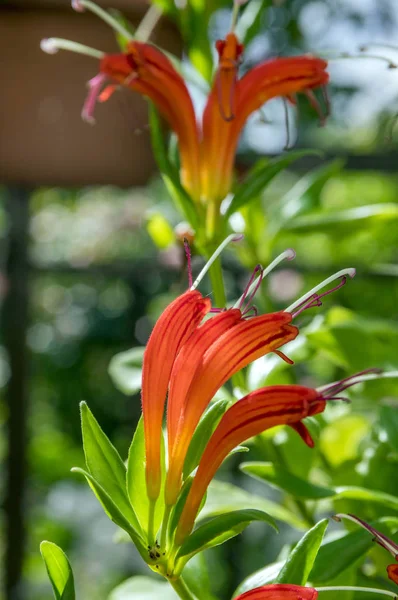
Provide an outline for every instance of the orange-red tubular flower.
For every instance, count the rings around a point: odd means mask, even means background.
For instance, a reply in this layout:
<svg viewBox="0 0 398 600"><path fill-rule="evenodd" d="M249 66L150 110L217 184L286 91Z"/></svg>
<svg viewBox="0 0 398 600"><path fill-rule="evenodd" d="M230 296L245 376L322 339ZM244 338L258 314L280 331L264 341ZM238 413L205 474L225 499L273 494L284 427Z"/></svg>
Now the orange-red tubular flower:
<svg viewBox="0 0 398 600"><path fill-rule="evenodd" d="M144 424L146 455L146 475L148 495L150 499L156 500L159 494L161 477L160 464L160 449L162 422L167 391L170 376L175 359L179 351L203 318L210 309L210 300L204 297L197 291L187 291L168 306L157 321L146 347L143 364L142 383L142 405Z"/></svg>
<svg viewBox="0 0 398 600"><path fill-rule="evenodd" d="M181 175L183 184L196 200L200 195L200 159L199 138L194 109L190 95L183 79L166 56L154 46L132 40L128 45L125 53L107 55L101 60L100 69L101 73L137 92L151 99L176 133L178 138L181 161Z"/></svg>
<svg viewBox="0 0 398 600"><path fill-rule="evenodd" d="M312 439L301 419L320 413L325 409L326 401L319 391L298 385L280 385L262 388L246 396L227 410L210 439L202 456L182 513L179 522L176 533L176 543L180 545L192 529L202 499L210 482L221 464L231 450L244 441L272 427L283 424L292 426L310 447L314 446Z"/></svg>
<svg viewBox="0 0 398 600"><path fill-rule="evenodd" d="M235 598L235 600L316 600L318 597L318 591L312 588L288 584L272 584L253 589Z"/></svg>
<svg viewBox="0 0 398 600"><path fill-rule="evenodd" d="M258 358L277 349L297 336L299 330L291 324L292 315L285 312L279 312L259 316L246 320L242 320L230 328L207 347L206 338L202 338L203 344L199 347L195 357L191 352L192 363L188 377L193 376L187 393L179 395L179 386L175 385L169 395L169 404L180 406L180 415L178 419L177 431L174 430L174 444L171 451L169 468L166 482L165 495L166 504L171 505L175 503L181 486L181 478L184 462L191 438L206 407L220 387L234 374ZM183 377L184 364L179 370L173 369L173 377ZM184 393L187 386L182 386Z"/></svg>
<svg viewBox="0 0 398 600"><path fill-rule="evenodd" d="M263 63L250 70L239 80L238 69L244 49L234 33L229 33L224 40L220 40L215 44L219 55L219 65L202 119L202 126L198 127L192 101L184 80L166 56L159 50L150 44L134 41L128 43L126 52L104 56L100 64L100 73L90 81L90 93L83 112L87 119L91 120L96 98L106 100L115 86L108 87L100 95L99 90L107 78L151 99L177 135L181 160L181 181L196 202L212 202L218 205L231 190L234 158L240 133L248 117L270 99L281 95L294 102L295 93L304 92L308 95L313 88L321 87L327 84L329 77L325 70L327 65L326 61L310 56L276 58ZM312 104L317 102L311 98Z"/></svg>
<svg viewBox="0 0 398 600"><path fill-rule="evenodd" d="M171 457L176 439L178 428L180 421L183 417L185 402L191 382L200 364L205 353L213 343L215 343L221 335L237 324L241 319L241 311L238 309L229 309L218 314L204 323L196 329L181 350L174 364L170 379L167 414L167 425L169 452Z"/></svg>
<svg viewBox="0 0 398 600"><path fill-rule="evenodd" d="M223 45L219 45L220 61L219 69L203 115L202 166L202 197L221 200L227 195L231 188L234 159L240 133L248 117L270 99L281 96L290 98L299 92L304 92L328 84L329 77L326 72L327 62L321 59L310 56L279 58L272 59L260 64L247 72L239 81L234 76L233 64L237 65L243 48L238 44L235 34L230 33ZM235 59L231 58L235 51Z"/></svg>

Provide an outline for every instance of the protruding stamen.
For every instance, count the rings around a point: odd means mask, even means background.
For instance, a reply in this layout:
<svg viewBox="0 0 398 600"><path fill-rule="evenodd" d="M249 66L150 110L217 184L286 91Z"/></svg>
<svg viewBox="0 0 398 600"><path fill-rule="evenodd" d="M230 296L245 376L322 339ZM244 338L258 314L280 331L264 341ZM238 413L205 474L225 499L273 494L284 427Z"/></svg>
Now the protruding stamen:
<svg viewBox="0 0 398 600"><path fill-rule="evenodd" d="M289 150L290 148L290 135L289 116L289 112L288 105L287 101L285 97L282 97L283 104L284 110L284 118L286 133L286 142L284 148L284 150Z"/></svg>
<svg viewBox="0 0 398 600"><path fill-rule="evenodd" d="M395 593L390 591L367 587L351 586L328 586L324 587L316 587L315 589L319 592L323 592L348 591L372 593L388 596L397 600L397 597Z"/></svg>
<svg viewBox="0 0 398 600"><path fill-rule="evenodd" d="M151 4L141 21L136 30L134 38L139 41L146 42L150 37L158 22L162 16L162 10L155 4Z"/></svg>
<svg viewBox="0 0 398 600"><path fill-rule="evenodd" d="M96 58L101 59L105 56L104 52L98 50L82 44L65 39L61 38L51 37L53 38L46 38L41 40L40 45L41 49L45 52L49 54L54 54L58 52L58 50L66 50Z"/></svg>
<svg viewBox="0 0 398 600"><path fill-rule="evenodd" d="M379 60L383 62L387 63L389 69L396 69L398 65L390 59L386 57L372 54L359 54L355 55L345 52L336 55L331 57L325 56L325 53L321 52L320 55L326 57L329 63L341 60L354 59L370 59Z"/></svg>
<svg viewBox="0 0 398 600"><path fill-rule="evenodd" d="M199 284L202 280L210 268L212 264L216 261L218 257L228 245L231 242L235 242L239 241L244 238L243 234L231 234L222 242L205 265L194 282L190 288L190 290L196 289Z"/></svg>
<svg viewBox="0 0 398 600"><path fill-rule="evenodd" d="M102 88L108 77L104 74L100 73L90 80L88 82L89 91L86 99L84 103L81 115L82 119L87 122L91 124L95 124L95 120L93 115L96 103L99 96Z"/></svg>
<svg viewBox="0 0 398 600"><path fill-rule="evenodd" d="M86 9L95 14L102 20L108 24L113 29L119 33L124 37L129 40L133 39L131 32L126 29L118 20L113 17L106 11L90 0L72 0L72 6L77 12L82 12Z"/></svg>
<svg viewBox="0 0 398 600"><path fill-rule="evenodd" d="M318 391L322 393L324 397L328 396L331 397L359 383L370 380L379 379L388 376L398 376L398 372L390 372L384 373L382 369L376 368L370 368L347 377L336 382L317 388Z"/></svg>
<svg viewBox="0 0 398 600"><path fill-rule="evenodd" d="M263 277L263 271L262 266L258 264L255 268L249 281L241 297L238 307L244 316L251 309L251 302L261 284Z"/></svg>
<svg viewBox="0 0 398 600"><path fill-rule="evenodd" d="M231 32L235 29L237 22L239 14L240 7L247 3L248 0L234 0L233 5L233 9L232 13L230 30Z"/></svg>
<svg viewBox="0 0 398 600"><path fill-rule="evenodd" d="M293 315L293 317L297 317L300 313L310 308L322 306L321 298L325 297L336 291L345 285L347 281L347 276L342 276L340 283L335 286L331 289L326 291L321 294L315 294L309 299L308 303L304 302Z"/></svg>
<svg viewBox="0 0 398 600"><path fill-rule="evenodd" d="M279 264L284 260L292 260L295 258L296 254L293 249L289 248L282 253L277 257L264 269L262 269L261 265L257 265L251 278L249 282L249 287L247 287L242 295L234 305L234 308L241 308L242 303L247 296L252 293L253 289L257 291L259 284L258 277L254 278L253 276L257 274L261 268L261 282L278 264Z"/></svg>
<svg viewBox="0 0 398 600"><path fill-rule="evenodd" d="M285 312L293 313L296 308L301 307L305 304L305 302L312 299L311 305L314 302L319 302L319 298L330 293L336 289L337 289L346 283L340 283L337 287L332 290L328 291L326 294L318 295L317 292L331 283L339 279L347 278L346 276L353 278L357 271L353 268L348 268L340 271L331 276L316 286L295 302L285 309ZM303 308L301 308L296 315L300 312L302 312ZM306 306L307 309L311 306Z"/></svg>
<svg viewBox="0 0 398 600"><path fill-rule="evenodd" d="M339 513L332 517L335 520L339 522L343 519L349 520L355 523L360 526L366 530L374 536L376 542L382 547L390 552L395 559L398 555L398 545L392 540L383 534L361 519L351 514L345 514Z"/></svg>
<svg viewBox="0 0 398 600"><path fill-rule="evenodd" d="M184 238L184 248L187 261L188 282L188 288L192 288L193 279L192 276L191 252L189 244L187 238Z"/></svg>

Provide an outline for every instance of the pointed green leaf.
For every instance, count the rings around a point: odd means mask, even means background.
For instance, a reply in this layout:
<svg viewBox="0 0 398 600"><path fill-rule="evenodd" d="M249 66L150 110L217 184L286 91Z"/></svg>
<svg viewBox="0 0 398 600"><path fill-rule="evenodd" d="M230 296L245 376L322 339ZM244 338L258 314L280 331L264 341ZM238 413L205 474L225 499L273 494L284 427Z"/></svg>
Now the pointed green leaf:
<svg viewBox="0 0 398 600"><path fill-rule="evenodd" d="M351 234L356 230L363 230L363 228L398 219L398 206L393 203L388 203L384 204L377 204L342 210L338 211L310 214L292 219L284 225L284 230L303 233L309 233L313 232L320 233L331 231L340 231L344 230Z"/></svg>
<svg viewBox="0 0 398 600"><path fill-rule="evenodd" d="M282 490L297 497L314 500L334 496L335 492L333 489L313 484L296 476L285 469L270 462L247 462L240 465L240 469L244 472L260 480L265 481L274 487Z"/></svg>
<svg viewBox="0 0 398 600"><path fill-rule="evenodd" d="M127 532L130 536L144 560L148 559L147 549L141 536L126 518L119 508L107 492L91 474L78 467L74 467L71 471L83 475L86 479L90 487L99 501L108 517L119 527Z"/></svg>
<svg viewBox="0 0 398 600"><path fill-rule="evenodd" d="M366 531L359 529L351 533L344 534L337 538L327 539L321 547L315 561L309 577L310 582L315 585L326 583L351 566L369 550L374 543L371 535ZM388 536L398 528L398 518L390 517L386 517L371 523L371 525Z"/></svg>
<svg viewBox="0 0 398 600"><path fill-rule="evenodd" d="M127 521L139 532L141 531L140 525L128 498L126 487L126 468L121 458L116 450L100 427L98 423L89 409L86 403L81 402L81 418L82 426L83 444L87 468L90 474L107 493Z"/></svg>
<svg viewBox="0 0 398 600"><path fill-rule="evenodd" d="M387 508L398 512L398 498L395 496L375 490L352 486L342 486L336 488L336 495L334 499L343 499L361 501L379 504Z"/></svg>
<svg viewBox="0 0 398 600"><path fill-rule="evenodd" d="M55 544L48 541L43 541L40 546L40 551L46 567L49 578L51 582L56 600L75 600L74 579L71 567L67 557L63 551Z"/></svg>
<svg viewBox="0 0 398 600"><path fill-rule="evenodd" d="M141 417L136 429L131 446L129 451L127 467L127 490L130 501L136 515L143 529L146 530L148 521L148 513L149 501L147 493L145 470L145 448L144 427L143 418ZM154 527L155 533L159 528L163 517L164 509L164 501L165 459L164 440L162 436L162 483L159 497L156 504L154 520Z"/></svg>
<svg viewBox="0 0 398 600"><path fill-rule="evenodd" d="M176 530L182 511L185 505L186 499L192 485L193 480L193 476L188 476L184 483L176 503L173 509L171 514L169 526L169 530L171 534Z"/></svg>
<svg viewBox="0 0 398 600"><path fill-rule="evenodd" d="M307 155L320 155L319 151L309 149L290 152L270 161L266 160L257 161L255 166L249 172L242 183L238 187L226 212L227 219L232 214L244 206L252 200L259 197L267 185L282 171L295 161Z"/></svg>
<svg viewBox="0 0 398 600"><path fill-rule="evenodd" d="M328 520L324 519L318 523L305 534L298 543L290 554L285 564L276 579L276 583L289 583L299 585L305 585L307 581L322 542L324 534L328 525Z"/></svg>
<svg viewBox="0 0 398 600"><path fill-rule="evenodd" d="M298 180L294 186L282 197L275 207L275 211L272 221L272 234L275 235L279 230L284 228L289 224L291 220L301 214L320 209L321 190L329 179L340 172L345 163L342 159L338 158L334 160L320 165L311 170Z"/></svg>
<svg viewBox="0 0 398 600"><path fill-rule="evenodd" d="M222 399L212 404L199 423L190 443L184 465L184 479L197 467L204 450L211 436L222 417L231 404L231 400Z"/></svg>
<svg viewBox="0 0 398 600"><path fill-rule="evenodd" d="M145 349L144 347L137 347L117 354L110 360L108 371L111 378L116 388L126 395L131 395L136 393L141 389L142 371L143 356Z"/></svg>
<svg viewBox="0 0 398 600"><path fill-rule="evenodd" d="M181 557L194 554L223 543L227 540L239 534L253 521L263 521L277 529L275 522L268 514L260 510L252 509L243 509L220 515L200 526L185 540L179 551L177 556Z"/></svg>
<svg viewBox="0 0 398 600"><path fill-rule="evenodd" d="M192 592L197 600L217 600L211 593L211 587L209 570L207 566L207 562L204 554L200 553L195 555L183 568L183 578L191 592Z"/></svg>
<svg viewBox="0 0 398 600"><path fill-rule="evenodd" d="M178 596L168 582L161 581L142 576L135 576L125 581L110 593L108 600L153 600L161 598L163 600L178 600Z"/></svg>
<svg viewBox="0 0 398 600"><path fill-rule="evenodd" d="M306 529L306 523L297 516L293 512L277 503L262 497L258 495L252 494L234 485L216 480L213 480L208 489L207 500L202 510L199 515L199 520L212 516L218 515L231 510L252 508L262 510L270 515L274 518L289 524L299 529Z"/></svg>

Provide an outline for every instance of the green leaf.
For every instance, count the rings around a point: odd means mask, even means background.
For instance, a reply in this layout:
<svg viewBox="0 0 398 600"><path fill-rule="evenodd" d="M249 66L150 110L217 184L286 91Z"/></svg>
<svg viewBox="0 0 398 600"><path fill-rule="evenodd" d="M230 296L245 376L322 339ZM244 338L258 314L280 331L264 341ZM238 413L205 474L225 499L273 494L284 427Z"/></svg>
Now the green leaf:
<svg viewBox="0 0 398 600"><path fill-rule="evenodd" d="M198 518L202 520L208 517L217 515L234 510L253 508L261 510L267 513L272 517L300 529L306 529L306 523L291 511L277 503L257 495L248 492L231 484L215 480L210 485L208 489L207 500Z"/></svg>
<svg viewBox="0 0 398 600"><path fill-rule="evenodd" d="M246 46L261 30L263 19L264 11L270 5L270 0L250 0L243 8L240 13L235 32L240 41Z"/></svg>
<svg viewBox="0 0 398 600"><path fill-rule="evenodd" d="M127 580L113 590L109 596L108 600L153 600L161 598L163 600L178 600L178 596L169 583L142 576L137 576Z"/></svg>
<svg viewBox="0 0 398 600"><path fill-rule="evenodd" d="M49 578L51 582L56 600L75 600L74 578L70 564L66 555L57 545L48 541L43 541L40 545L40 551L46 567Z"/></svg>
<svg viewBox="0 0 398 600"><path fill-rule="evenodd" d="M287 154L270 161L266 160L257 161L255 165L249 172L242 183L238 187L226 212L227 219L232 214L260 195L268 184L282 171L295 161L307 155L319 155L319 151L312 150L308 149L291 152Z"/></svg>
<svg viewBox="0 0 398 600"><path fill-rule="evenodd" d="M130 503L126 488L126 467L114 446L111 443L100 427L98 423L89 409L86 403L82 402L80 406L81 410L82 433L83 437L83 444L87 468L89 472L96 481L106 492L131 526L139 532L141 532L141 527Z"/></svg>
<svg viewBox="0 0 398 600"><path fill-rule="evenodd" d="M260 510L252 509L243 509L220 515L200 526L185 540L179 551L177 556L181 557L194 554L223 543L227 540L239 534L253 521L263 521L277 529L275 522L268 514Z"/></svg>
<svg viewBox="0 0 398 600"><path fill-rule="evenodd" d="M179 522L181 514L185 505L185 503L193 482L193 476L189 475L184 482L183 486L171 514L169 526L169 530L171 534L175 531Z"/></svg>
<svg viewBox="0 0 398 600"><path fill-rule="evenodd" d="M325 583L336 577L343 571L348 568L366 553L373 546L372 536L366 531L358 529L352 533L344 534L336 539L326 539L319 551L310 574L309 579L312 584L316 585ZM397 527L398 523L398 518L387 517L373 522L371 525L387 535Z"/></svg>
<svg viewBox="0 0 398 600"><path fill-rule="evenodd" d="M108 517L119 527L127 532L130 536L144 560L147 561L148 557L147 547L146 547L143 539L136 529L132 526L106 491L91 474L78 467L72 468L72 472L83 475L86 479L90 487L99 501Z"/></svg>
<svg viewBox="0 0 398 600"><path fill-rule="evenodd" d="M301 539L290 554L285 564L276 579L276 583L289 583L299 585L304 585L306 584L322 542L324 534L328 525L328 520L324 519L311 528Z"/></svg>
<svg viewBox="0 0 398 600"><path fill-rule="evenodd" d="M152 146L157 163L161 172L167 188L182 214L186 217L195 230L198 220L197 209L194 204L192 199L182 185L178 173L171 163L169 159L164 140L161 120L156 109L152 103L149 104L149 118Z"/></svg>
<svg viewBox="0 0 398 600"><path fill-rule="evenodd" d="M274 583L280 571L283 566L283 561L277 561L279 562L272 563L261 569L252 574L240 583L240 584L233 594L233 598L239 595L247 592L253 589Z"/></svg>
<svg viewBox="0 0 398 600"><path fill-rule="evenodd" d="M184 479L197 467L204 450L212 434L216 428L223 415L231 404L230 400L222 399L212 404L199 423L190 443L184 465Z"/></svg>
<svg viewBox="0 0 398 600"><path fill-rule="evenodd" d="M386 404L380 407L380 424L382 429L385 433L387 438L388 443L394 451L398 453L398 434L397 436L398 428L398 405L388 405Z"/></svg>
<svg viewBox="0 0 398 600"><path fill-rule="evenodd" d="M302 233L309 233L313 232L320 233L335 231L337 227L339 232L344 230L351 234L358 230L363 231L364 227L368 227L392 220L398 220L398 205L393 203L388 203L384 204L376 204L326 213L317 213L295 218L285 224L284 230Z"/></svg>
<svg viewBox="0 0 398 600"><path fill-rule="evenodd" d="M189 589L194 595L197 600L217 600L211 593L210 577L204 552L196 555L183 567L183 578Z"/></svg>
<svg viewBox="0 0 398 600"><path fill-rule="evenodd" d="M314 500L334 496L335 492L333 489L313 484L296 476L285 469L270 462L248 462L240 465L242 471L258 479L265 481L277 489L281 489L288 493L300 498L310 499Z"/></svg>
<svg viewBox="0 0 398 600"><path fill-rule="evenodd" d="M273 214L271 231L273 235L286 228L292 219L297 217L300 214L307 213L316 209L320 209L320 205L321 191L327 181L334 175L339 174L345 162L339 158L325 164L316 167L299 179L295 185L284 195L276 206Z"/></svg>
<svg viewBox="0 0 398 600"><path fill-rule="evenodd" d="M333 499L344 499L368 502L381 505L386 508L398 511L398 498L395 496L375 490L352 486L342 486L336 488L336 495Z"/></svg>
<svg viewBox="0 0 398 600"><path fill-rule="evenodd" d="M148 521L148 511L149 501L147 493L145 470L145 443L143 418L141 417L136 429L129 451L127 466L127 490L130 501L136 515L143 529L145 529ZM165 462L164 440L162 435L162 482L160 494L155 507L154 526L155 533L160 526L163 517L164 507L164 496Z"/></svg>
<svg viewBox="0 0 398 600"><path fill-rule="evenodd" d="M146 348L143 347L136 347L126 351L117 354L111 359L108 370L109 374L116 388L127 395L131 395L137 393L141 388L143 355Z"/></svg>

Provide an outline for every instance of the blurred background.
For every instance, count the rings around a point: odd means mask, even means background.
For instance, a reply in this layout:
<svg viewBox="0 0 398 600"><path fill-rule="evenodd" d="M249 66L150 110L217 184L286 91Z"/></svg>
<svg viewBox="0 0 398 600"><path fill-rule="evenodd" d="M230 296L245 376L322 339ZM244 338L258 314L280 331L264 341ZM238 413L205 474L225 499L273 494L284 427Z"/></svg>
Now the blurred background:
<svg viewBox="0 0 398 600"><path fill-rule="evenodd" d="M86 81L96 74L97 64L91 59L63 52L51 57L39 51L40 38L51 36L67 37L107 51L117 51L112 32L92 15L74 13L63 0L16 0L0 4L0 43L3 85L0 100L0 298L1 302L0 391L1 512L0 516L1 600L48 600L52 597L38 550L40 541L47 538L63 546L74 566L79 597L105 600L118 582L146 569L130 545L112 543L115 530L85 484L68 472L72 466L83 466L78 405L84 399L120 452L125 457L140 410L139 394L127 395L116 389L107 369L114 354L145 343L156 318L169 300L187 287L182 247L172 228L180 223L151 155L145 101L129 92L119 93L97 111L97 126L91 127L80 120ZM325 158L306 157L274 181L245 214L234 215L232 227L246 230L246 241L224 258L229 299L238 296L247 279L247 269L291 245L298 252L295 263L271 276L258 302L262 309L283 308L316 281L345 266L357 266L359 276L321 310L324 316L307 327L308 363L294 374L276 373L277 381L325 382L345 373L373 366L398 369L398 129L393 118L398 112L398 70L388 67L398 59L395 48L373 48L368 51L380 57L330 61L332 114L324 128L318 128L315 116L303 100L299 113L289 107L289 142L297 147L322 148ZM398 44L398 3L394 0L250 0L262 10L245 55L244 69L268 57L308 52L360 54L358 48L371 42ZM342 413L334 426L326 424L319 453L333 465L333 482L342 485L358 482L396 495L397 485L391 470L397 460L388 435L383 437L383 420L376 400L391 402L398 396L396 381L369 384L360 394L356 416ZM270 534L265 548L263 527L255 525L246 534L211 553L212 590L227 599L245 575L278 557L282 542L298 539L288 528L281 540ZM258 156L282 153L288 140L282 102L275 100L251 118L242 139L238 160L239 171L243 174ZM234 456L220 476L278 501L281 494L239 473ZM156 43L180 55L182 43L174 23L163 20L156 29ZM222 1L208 25L212 40L226 34L231 11ZM147 9L144 0L113 2L136 24ZM307 210L278 232L279 207L295 216L302 205ZM248 373L254 386L264 379L265 366L259 364ZM199 87L192 89L199 111L204 99ZM276 441L289 452L290 437Z"/></svg>

